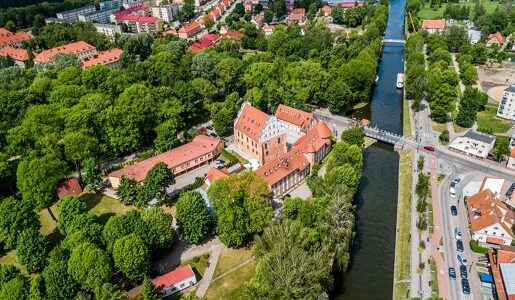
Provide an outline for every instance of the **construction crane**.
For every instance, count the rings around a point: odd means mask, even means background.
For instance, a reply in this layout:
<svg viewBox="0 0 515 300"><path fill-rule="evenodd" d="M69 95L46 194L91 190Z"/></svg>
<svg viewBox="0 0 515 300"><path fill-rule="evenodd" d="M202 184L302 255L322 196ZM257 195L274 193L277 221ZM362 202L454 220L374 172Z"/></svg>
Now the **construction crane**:
<svg viewBox="0 0 515 300"><path fill-rule="evenodd" d="M415 28L414 23L410 12L408 12L408 15L410 19L414 34L415 32L416 34L416 26Z"/></svg>

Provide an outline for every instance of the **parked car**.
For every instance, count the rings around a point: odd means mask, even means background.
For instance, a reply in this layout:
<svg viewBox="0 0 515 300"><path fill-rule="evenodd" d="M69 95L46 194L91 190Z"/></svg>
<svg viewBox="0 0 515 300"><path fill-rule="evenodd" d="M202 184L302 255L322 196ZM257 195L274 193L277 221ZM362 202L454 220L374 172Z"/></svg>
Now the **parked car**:
<svg viewBox="0 0 515 300"><path fill-rule="evenodd" d="M431 146L424 146L424 150L431 151L429 152L434 152L435 150L435 148Z"/></svg>
<svg viewBox="0 0 515 300"><path fill-rule="evenodd" d="M458 184L461 180L462 179L461 176L457 176L454 180L453 182L456 184Z"/></svg>
<svg viewBox="0 0 515 300"><path fill-rule="evenodd" d="M449 192L449 196L451 199L455 199L456 198L456 194L454 190L450 190Z"/></svg>
<svg viewBox="0 0 515 300"><path fill-rule="evenodd" d="M455 188L456 184L455 181L453 181L450 183L450 187L452 188Z"/></svg>
<svg viewBox="0 0 515 300"><path fill-rule="evenodd" d="M219 136L215 133L213 132L209 134L211 137L217 138Z"/></svg>
<svg viewBox="0 0 515 300"><path fill-rule="evenodd" d="M461 280L462 282L462 290L464 294L470 294L470 287L468 279L463 279Z"/></svg>
<svg viewBox="0 0 515 300"><path fill-rule="evenodd" d="M460 239L462 238L461 229L457 227L456 226L454 233L455 231L455 237L456 239Z"/></svg>
<svg viewBox="0 0 515 300"><path fill-rule="evenodd" d="M456 216L458 214L457 209L457 207L453 205L450 206L451 215Z"/></svg>
<svg viewBox="0 0 515 300"><path fill-rule="evenodd" d="M461 240L457 240L456 243L457 252L463 252L464 250L463 246L463 242Z"/></svg>
<svg viewBox="0 0 515 300"><path fill-rule="evenodd" d="M454 268L453 267L449 267L449 276L450 280L456 280L456 272Z"/></svg>
<svg viewBox="0 0 515 300"><path fill-rule="evenodd" d="M466 258L460 254L457 255L458 261L459 261L461 265L467 266L468 262Z"/></svg>
<svg viewBox="0 0 515 300"><path fill-rule="evenodd" d="M468 275L467 271L467 267L463 265L461 265L460 268L460 272L461 276L463 279L467 279Z"/></svg>
<svg viewBox="0 0 515 300"><path fill-rule="evenodd" d="M206 126L206 129L211 130L213 130L213 126L209 125L210 126Z"/></svg>

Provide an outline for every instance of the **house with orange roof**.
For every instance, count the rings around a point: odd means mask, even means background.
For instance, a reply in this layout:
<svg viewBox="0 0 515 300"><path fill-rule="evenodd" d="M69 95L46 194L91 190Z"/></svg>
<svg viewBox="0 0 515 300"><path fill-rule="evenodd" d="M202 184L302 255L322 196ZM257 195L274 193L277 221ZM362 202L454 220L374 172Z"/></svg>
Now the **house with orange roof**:
<svg viewBox="0 0 515 300"><path fill-rule="evenodd" d="M423 20L423 22L421 28L425 30L430 34L439 34L443 33L446 27L446 23L445 19L438 19L436 20Z"/></svg>
<svg viewBox="0 0 515 300"><path fill-rule="evenodd" d="M93 56L97 54L96 47L89 44L84 41L80 41L72 43L46 50L36 54L34 59L34 63L53 63L53 57L58 54L69 54L76 55L79 60L85 59Z"/></svg>
<svg viewBox="0 0 515 300"><path fill-rule="evenodd" d="M15 48L17 48L21 47L23 42L32 40L34 38L30 33L22 31L19 31L15 33L9 31L4 28L0 28L0 49L1 49L7 46L11 46Z"/></svg>
<svg viewBox="0 0 515 300"><path fill-rule="evenodd" d="M323 6L321 10L323 15L323 16L327 17L331 17L332 15L332 10L330 6L326 5L324 6Z"/></svg>
<svg viewBox="0 0 515 300"><path fill-rule="evenodd" d="M494 279L495 290L498 300L515 300L515 247L501 246L499 249L489 249L488 254L490 269Z"/></svg>
<svg viewBox="0 0 515 300"><path fill-rule="evenodd" d="M261 166L285 154L287 150L286 141L286 132L284 126L279 121L276 116L271 116L252 106L248 101L242 104L234 123L234 145L251 159L256 159Z"/></svg>
<svg viewBox="0 0 515 300"><path fill-rule="evenodd" d="M99 65L104 65L111 68L116 68L120 66L120 61L122 53L123 55L123 50L117 48L109 50L97 53L98 54L91 57L87 58L81 60L82 68L85 69L92 66Z"/></svg>
<svg viewBox="0 0 515 300"><path fill-rule="evenodd" d="M513 212L501 201L500 201L490 189L485 189L466 199L466 204L471 233L473 239L487 246L492 245L510 245L514 239L514 233L512 227L515 223L515 217Z"/></svg>
<svg viewBox="0 0 515 300"><path fill-rule="evenodd" d="M299 24L304 22L305 20L305 9L303 8L296 8L289 14L288 19L288 23L292 24L295 23Z"/></svg>
<svg viewBox="0 0 515 300"><path fill-rule="evenodd" d="M258 30L259 29L264 25L264 18L263 14L258 14L254 16L253 16L251 20L251 24L252 22Z"/></svg>
<svg viewBox="0 0 515 300"><path fill-rule="evenodd" d="M244 2L244 6L245 12L252 12L253 8L253 4L252 1L248 0L247 0Z"/></svg>
<svg viewBox="0 0 515 300"><path fill-rule="evenodd" d="M29 53L26 49L16 48L15 48L11 46L7 46L1 49L0 50L0 56L5 57L7 56L12 58L16 65L17 65L21 68L25 68L26 64L29 60Z"/></svg>
<svg viewBox="0 0 515 300"><path fill-rule="evenodd" d="M490 34L487 38L486 41L486 45L487 47L491 47L493 45L503 46L505 40L501 33L498 30L498 32Z"/></svg>
<svg viewBox="0 0 515 300"><path fill-rule="evenodd" d="M285 154L273 160L256 170L257 175L264 178L267 182L274 198L281 197L298 184L308 176L313 165L323 160L331 152L331 141L332 133L328 126L323 122L318 122L308 133L297 140L292 146L291 150Z"/></svg>
<svg viewBox="0 0 515 300"><path fill-rule="evenodd" d="M111 185L114 189L118 188L121 177L131 178L140 183L144 181L149 170L159 162L165 163L175 176L179 176L199 167L208 164L216 159L219 155L224 145L222 140L208 136L200 135L194 138L191 142L165 152L122 169L112 172L108 176Z"/></svg>
<svg viewBox="0 0 515 300"><path fill-rule="evenodd" d="M513 147L512 149L511 147L510 155L508 159L507 166L508 170L509 169L515 170L515 147Z"/></svg>
<svg viewBox="0 0 515 300"><path fill-rule="evenodd" d="M275 115L279 121L283 125L286 130L288 140L295 141L300 137L306 134L316 125L318 121L316 117L311 113L300 110L295 108L280 104L277 109Z"/></svg>
<svg viewBox="0 0 515 300"><path fill-rule="evenodd" d="M178 34L179 38L185 39L189 38L193 36L202 30L202 29L199 23L194 21L187 24L180 28Z"/></svg>

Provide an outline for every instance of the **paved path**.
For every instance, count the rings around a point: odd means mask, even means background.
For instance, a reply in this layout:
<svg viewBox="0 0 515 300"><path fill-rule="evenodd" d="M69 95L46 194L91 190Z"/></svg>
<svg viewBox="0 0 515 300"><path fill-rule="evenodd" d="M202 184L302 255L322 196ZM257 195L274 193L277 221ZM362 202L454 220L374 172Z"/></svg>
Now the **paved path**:
<svg viewBox="0 0 515 300"><path fill-rule="evenodd" d="M248 259L234 267L218 276L218 277L212 280L213 283L221 279L229 274L246 265L255 259L252 257Z"/></svg>
<svg viewBox="0 0 515 300"><path fill-rule="evenodd" d="M436 263L437 269L437 275L439 291L439 297L445 299L449 299L449 291L448 282L446 274L446 267L440 251L439 241L442 236L442 217L440 199L438 188L437 159L430 157L429 162L431 173L430 181L431 187L432 206L433 212L433 219L434 229L433 234L430 239L430 244L431 254Z"/></svg>
<svg viewBox="0 0 515 300"><path fill-rule="evenodd" d="M220 245L213 250L209 259L208 266L205 271L202 278L198 284L198 287L196 292L196 296L200 298L204 297L211 283L212 278L219 258L223 247Z"/></svg>

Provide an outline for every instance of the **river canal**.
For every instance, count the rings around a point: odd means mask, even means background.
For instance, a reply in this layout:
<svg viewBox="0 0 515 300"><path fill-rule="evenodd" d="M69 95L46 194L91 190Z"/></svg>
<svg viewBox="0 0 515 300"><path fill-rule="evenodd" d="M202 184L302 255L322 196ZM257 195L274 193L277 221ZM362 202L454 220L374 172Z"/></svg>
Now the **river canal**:
<svg viewBox="0 0 515 300"><path fill-rule="evenodd" d="M356 200L357 211L356 228L356 236L351 251L351 263L347 272L335 284L337 291L336 299L391 299L393 291L394 254L395 248L397 197L398 183L398 168L399 158L397 153L393 151L393 147L377 143L365 150L363 174ZM370 119L373 124L387 131L402 134L402 91L396 89L396 83L397 73L403 72L404 52L404 46L398 44L384 45L378 69L379 79L375 86L370 104L360 110L353 112L353 116L359 119L364 118ZM390 7L385 38L392 39L404 39L405 0L390 0Z"/></svg>

